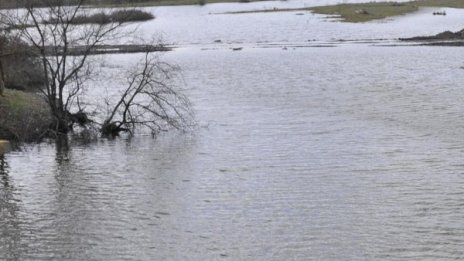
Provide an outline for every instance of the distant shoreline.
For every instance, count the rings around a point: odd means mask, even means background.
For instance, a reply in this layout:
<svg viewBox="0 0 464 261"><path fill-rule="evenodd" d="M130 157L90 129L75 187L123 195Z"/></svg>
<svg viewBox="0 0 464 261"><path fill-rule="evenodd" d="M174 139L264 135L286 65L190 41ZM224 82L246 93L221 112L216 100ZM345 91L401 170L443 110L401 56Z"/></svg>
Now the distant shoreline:
<svg viewBox="0 0 464 261"><path fill-rule="evenodd" d="M464 46L464 29L456 32L447 31L431 36L419 36L407 38L401 38L398 40L405 42L416 42L420 45L431 46Z"/></svg>
<svg viewBox="0 0 464 261"><path fill-rule="evenodd" d="M114 54L123 53L159 52L163 52L172 51L173 48L162 45L134 44L128 44L126 45L98 45L90 48L90 50L88 46L80 46L68 47L67 54L72 56L87 55ZM46 54L53 55L60 54L61 50L60 49L56 50L55 48L50 46L45 48Z"/></svg>
<svg viewBox="0 0 464 261"><path fill-rule="evenodd" d="M152 0L142 1L144 0L125 2L121 3L121 1L110 0L96 1L92 0L84 1L84 6L92 8L134 8L141 7L170 6L193 5L202 5L216 3L246 3L255 2L270 1L268 0ZM9 9L24 8L26 5L19 3L6 3L0 4L0 9ZM36 7L41 7L41 3L37 3ZM278 1L276 0L270 0L273 1ZM285 0L279 0L282 1L287 1Z"/></svg>
<svg viewBox="0 0 464 261"><path fill-rule="evenodd" d="M454 0L420 0L400 3L396 2L370 2L366 0L366 3L341 4L301 8L289 8L281 9L277 8L253 11L248 11L228 12L227 14L263 13L272 12L306 11L308 11L317 14L326 15L334 18L338 18L343 22L352 22L350 23L366 22L374 20L403 15L418 11L421 7L450 8L464 8L464 1ZM430 15L439 14L443 13L438 11Z"/></svg>

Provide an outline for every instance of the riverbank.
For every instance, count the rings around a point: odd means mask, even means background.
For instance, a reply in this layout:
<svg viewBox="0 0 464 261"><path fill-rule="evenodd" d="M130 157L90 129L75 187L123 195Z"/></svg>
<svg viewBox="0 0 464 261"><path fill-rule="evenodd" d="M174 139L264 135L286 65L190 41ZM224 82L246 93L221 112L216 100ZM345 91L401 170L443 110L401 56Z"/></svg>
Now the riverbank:
<svg viewBox="0 0 464 261"><path fill-rule="evenodd" d="M3 96L0 96L0 139L10 140L23 142L26 141L36 141L41 139L46 134L51 122L51 119L47 104L38 94L6 89Z"/></svg>

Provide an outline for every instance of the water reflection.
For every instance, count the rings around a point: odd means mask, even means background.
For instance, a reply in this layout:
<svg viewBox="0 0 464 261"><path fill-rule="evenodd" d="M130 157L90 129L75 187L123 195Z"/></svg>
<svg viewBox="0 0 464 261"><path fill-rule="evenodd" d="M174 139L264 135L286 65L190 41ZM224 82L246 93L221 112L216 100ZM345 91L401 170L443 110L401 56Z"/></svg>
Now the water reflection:
<svg viewBox="0 0 464 261"><path fill-rule="evenodd" d="M20 212L17 199L15 199L15 188L12 181L10 180L8 163L3 154L0 158L0 259L5 260L19 260L21 250L21 231L19 217Z"/></svg>
<svg viewBox="0 0 464 261"><path fill-rule="evenodd" d="M0 174L2 178L2 183L5 187L9 187L8 166L4 155L0 155Z"/></svg>
<svg viewBox="0 0 464 261"><path fill-rule="evenodd" d="M64 163L68 162L70 159L70 148L69 137L66 135L60 135L60 136L56 138L55 144L56 152L56 160L59 165L61 165Z"/></svg>

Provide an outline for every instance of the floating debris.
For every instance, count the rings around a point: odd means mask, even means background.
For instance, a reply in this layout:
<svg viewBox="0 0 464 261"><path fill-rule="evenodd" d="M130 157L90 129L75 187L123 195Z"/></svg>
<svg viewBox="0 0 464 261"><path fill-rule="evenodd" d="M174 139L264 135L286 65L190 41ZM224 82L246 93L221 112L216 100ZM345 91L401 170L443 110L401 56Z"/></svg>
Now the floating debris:
<svg viewBox="0 0 464 261"><path fill-rule="evenodd" d="M437 12L433 12L434 17L435 15L439 15L446 16L446 11L435 11Z"/></svg>

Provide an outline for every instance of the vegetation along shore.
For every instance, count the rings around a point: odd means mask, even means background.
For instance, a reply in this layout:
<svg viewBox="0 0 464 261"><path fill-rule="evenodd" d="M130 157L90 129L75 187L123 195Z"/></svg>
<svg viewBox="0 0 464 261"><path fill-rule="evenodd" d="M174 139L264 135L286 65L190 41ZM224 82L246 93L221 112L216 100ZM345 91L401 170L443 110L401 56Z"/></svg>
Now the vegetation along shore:
<svg viewBox="0 0 464 261"><path fill-rule="evenodd" d="M65 1L35 0L23 4L27 13L23 15L2 16L0 20L2 28L0 38L0 138L20 142L39 141L46 137L61 137L74 132L76 128L85 132L89 131L104 136L115 136L122 132L127 132L132 135L137 127L154 134L171 129L184 130L190 126L193 116L187 98L174 83L179 74L177 67L164 62L151 52L170 51L161 43L133 44L111 44L112 40L126 37L135 43L136 31L124 31L124 23L154 19L153 14L135 9L119 9L112 12L105 10L96 13L84 6L89 3L98 1L72 0ZM145 53L132 68L122 69L121 74L126 76L127 82L122 82L120 97L105 98L105 109L87 111L87 105L82 107L82 101L86 99L85 91L92 87L85 80L98 78L98 73L91 69L96 61L88 57L97 54L120 53Z"/></svg>

